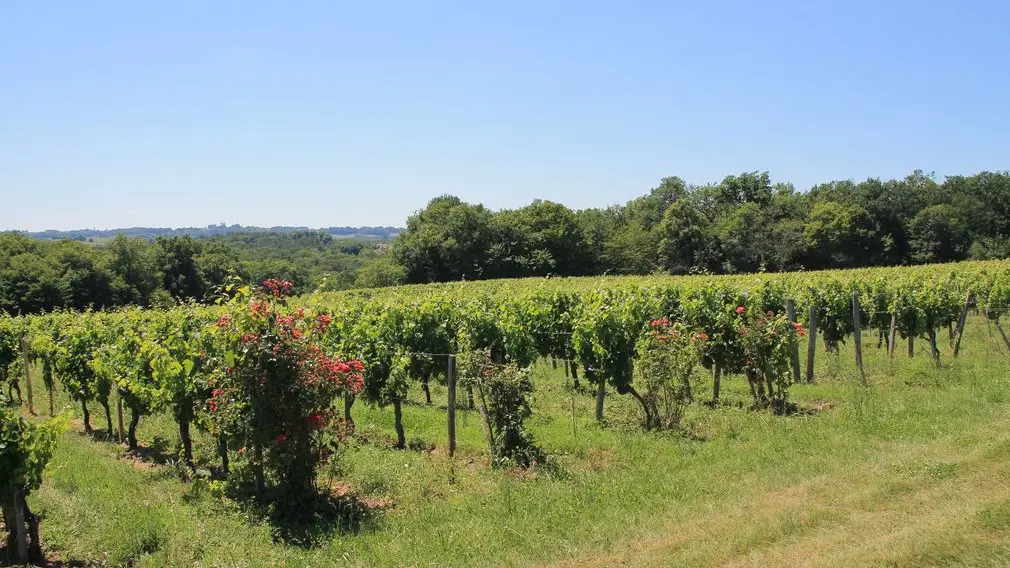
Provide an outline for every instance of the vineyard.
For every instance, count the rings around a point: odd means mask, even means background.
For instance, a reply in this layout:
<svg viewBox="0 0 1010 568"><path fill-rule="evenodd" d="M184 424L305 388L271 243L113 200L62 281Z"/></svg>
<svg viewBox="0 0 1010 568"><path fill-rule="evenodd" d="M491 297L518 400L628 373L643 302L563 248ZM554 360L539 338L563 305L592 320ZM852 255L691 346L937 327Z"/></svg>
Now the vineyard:
<svg viewBox="0 0 1010 568"><path fill-rule="evenodd" d="M913 267L731 276L562 278L467 282L285 297L285 282L268 281L262 289L228 286L215 305L186 305L174 309L50 314L0 319L0 377L5 395L27 413L56 415L69 405L84 432L120 442L138 456L157 442L145 430L176 441L178 468L193 487L222 492L241 502L242 488L258 502L306 504L324 480L343 475L340 457L353 450L386 460L364 446L388 439L388 451L413 456L420 445L439 464L414 487L428 495L431 483L459 484L442 506L472 508L459 502L466 487L479 494L483 485L520 483L565 485L582 462L606 462L595 443L678 448L713 456L693 438L702 424L789 431L794 436L825 436L827 426L813 425L826 394L859 403L854 421L877 422L872 397L902 396L886 378L913 364L917 376L971 374L958 369L1004 369L1010 344L1001 317L1010 306L1010 265L989 261ZM359 487L382 487L387 472L375 465L376 479L367 479L361 462L349 458L359 469L346 477ZM979 415L950 417L966 423L1002 409L1002 389L979 406ZM611 486L627 488L619 472L595 463ZM656 502L633 496L639 516L655 510ZM699 499L710 492L686 482L683 498ZM782 468L783 481L815 466L801 460L798 469ZM556 556L580 552L557 541L549 547ZM611 542L615 536L585 535L592 543ZM754 462L749 466L770 474L773 464ZM671 486L660 493L675 499L679 490ZM487 462L487 474L467 470ZM581 516L599 508L584 502ZM598 497L600 508L616 502ZM467 552L454 558L474 560Z"/></svg>

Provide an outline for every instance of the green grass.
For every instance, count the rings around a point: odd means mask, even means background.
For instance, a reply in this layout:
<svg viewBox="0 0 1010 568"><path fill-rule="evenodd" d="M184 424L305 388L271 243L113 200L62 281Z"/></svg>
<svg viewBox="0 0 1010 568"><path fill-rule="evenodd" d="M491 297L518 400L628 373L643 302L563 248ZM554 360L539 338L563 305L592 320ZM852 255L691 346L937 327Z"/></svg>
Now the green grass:
<svg viewBox="0 0 1010 568"><path fill-rule="evenodd" d="M536 368L535 435L558 467L525 474L488 469L477 414L459 412L459 452L454 460L445 455L445 409L421 405L420 387L404 410L407 439L437 446L434 452L392 449L392 411L355 404L358 435L342 454L339 484L363 500L393 504L377 511L355 531L325 530L316 546L308 548L276 543L272 529L201 483L183 482L174 467L124 458L121 447L71 430L47 469L45 484L30 500L43 515L43 541L52 557L98 565L177 566L370 566L557 565L924 566L1002 566L1010 564L1010 364L1004 347L990 338L983 320L971 319L959 359L952 361L944 344L944 367L936 369L919 341L917 357L908 360L900 346L893 365L873 342L864 349L869 387L860 386L849 344L837 357L818 352L816 383L793 387L792 399L813 412L785 417L746 410L746 386L738 376L725 381L721 408L693 405L685 417L686 435L644 433L636 426L638 408L629 397L607 396L607 426L593 423L593 397L566 388L564 375L545 362ZM165 448L162 463L176 454L178 438L171 418L160 416L142 420L140 439ZM211 442L201 437L196 446L201 460L213 462ZM709 399L710 380L703 372L695 389L699 399ZM435 386L432 398L444 405L445 390ZM36 383L36 405L46 407L40 383ZM104 425L104 417L93 416L93 425Z"/></svg>

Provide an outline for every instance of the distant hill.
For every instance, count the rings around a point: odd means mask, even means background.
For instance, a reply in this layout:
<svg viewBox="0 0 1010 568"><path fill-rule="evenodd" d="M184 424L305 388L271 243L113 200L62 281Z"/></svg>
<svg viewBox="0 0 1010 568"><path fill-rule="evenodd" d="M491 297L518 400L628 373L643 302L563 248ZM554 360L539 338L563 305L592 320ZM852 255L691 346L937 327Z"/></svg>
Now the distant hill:
<svg viewBox="0 0 1010 568"><path fill-rule="evenodd" d="M237 233L290 233L310 231L320 231L336 237L357 238L366 237L388 239L395 237L403 229L396 227L329 227L318 229L306 227L276 226L267 228L250 226L217 224L201 228L163 228L135 227L105 230L86 229L62 231L50 230L29 233L31 237L42 240L52 240L67 239L84 241L114 238L117 234L148 239L159 237L189 235L196 237L204 237Z"/></svg>

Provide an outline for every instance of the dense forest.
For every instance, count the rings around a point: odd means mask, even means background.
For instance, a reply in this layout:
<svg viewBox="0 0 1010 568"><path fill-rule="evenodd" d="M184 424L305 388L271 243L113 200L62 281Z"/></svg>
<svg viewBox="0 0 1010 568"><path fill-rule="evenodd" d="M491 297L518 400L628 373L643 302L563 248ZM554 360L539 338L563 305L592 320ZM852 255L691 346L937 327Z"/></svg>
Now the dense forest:
<svg viewBox="0 0 1010 568"><path fill-rule="evenodd" d="M223 232L197 238L189 234L147 238L122 235L96 243L40 239L21 233L0 233L0 312L31 313L61 308L105 308L129 304L149 306L204 300L231 275L253 283L275 276L294 282L297 293L410 283L532 276L670 273L731 273L911 264L1010 257L1010 172L948 177L940 181L918 170L901 180L837 181L818 185L803 193L787 183L773 183L766 171L728 176L718 183L696 186L675 177L664 178L654 190L625 204L599 209L572 210L555 202L538 200L522 208L496 211L449 196L438 197L408 219L406 228L392 241L380 237L338 238L330 230L270 232Z"/></svg>
<svg viewBox="0 0 1010 568"><path fill-rule="evenodd" d="M837 181L818 185L803 193L787 183L773 184L767 171L728 176L718 183L694 187L675 177L666 178L649 193L622 206L574 211L551 201L538 201L519 209L494 212L451 196L438 197L408 220L406 229L396 240L392 248L410 283L523 276L670 273L731 273L911 264L1010 257L1010 172L947 177L941 182L918 170L902 180Z"/></svg>

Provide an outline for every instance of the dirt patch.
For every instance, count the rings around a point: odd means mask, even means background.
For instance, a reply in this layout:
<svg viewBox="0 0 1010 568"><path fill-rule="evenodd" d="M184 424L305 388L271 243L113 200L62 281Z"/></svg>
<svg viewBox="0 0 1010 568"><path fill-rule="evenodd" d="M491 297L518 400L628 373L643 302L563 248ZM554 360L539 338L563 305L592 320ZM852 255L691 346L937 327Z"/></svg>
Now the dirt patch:
<svg viewBox="0 0 1010 568"><path fill-rule="evenodd" d="M596 473L614 468L615 458L614 452L604 449L592 447L587 450L586 455L582 469L587 472Z"/></svg>
<svg viewBox="0 0 1010 568"><path fill-rule="evenodd" d="M353 500L365 508L372 511L391 509L395 507L395 503L392 499L380 498L361 497L356 495L354 490L349 484L337 481L333 483L329 490L329 495L342 500Z"/></svg>

